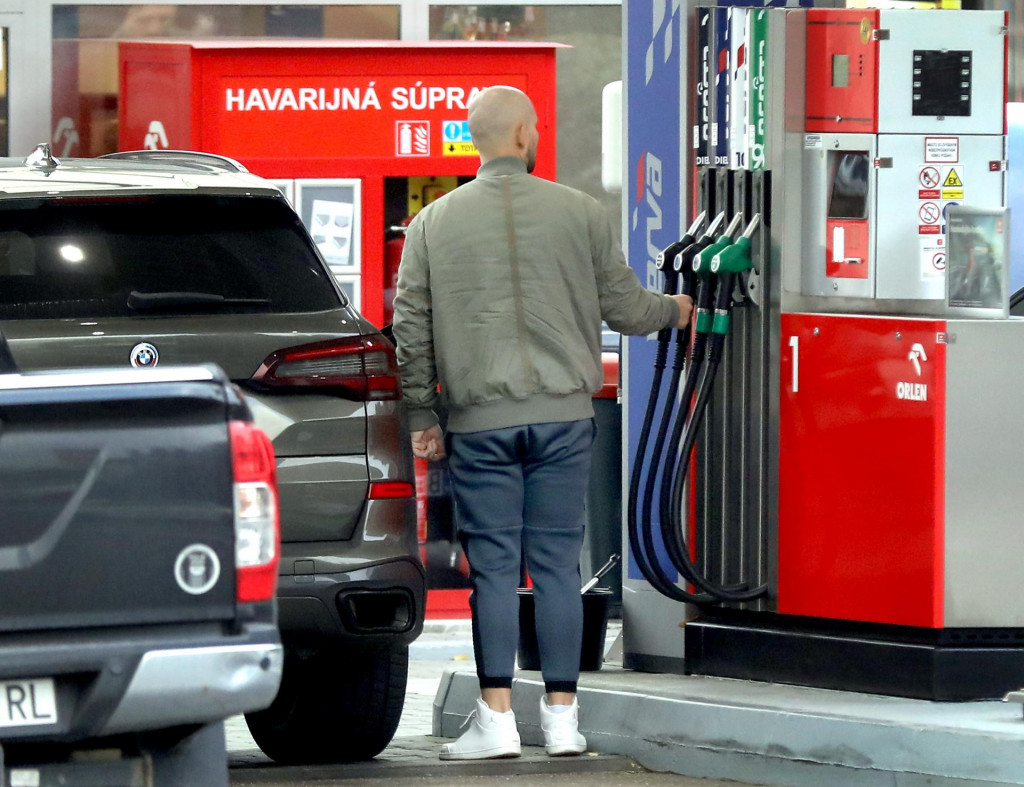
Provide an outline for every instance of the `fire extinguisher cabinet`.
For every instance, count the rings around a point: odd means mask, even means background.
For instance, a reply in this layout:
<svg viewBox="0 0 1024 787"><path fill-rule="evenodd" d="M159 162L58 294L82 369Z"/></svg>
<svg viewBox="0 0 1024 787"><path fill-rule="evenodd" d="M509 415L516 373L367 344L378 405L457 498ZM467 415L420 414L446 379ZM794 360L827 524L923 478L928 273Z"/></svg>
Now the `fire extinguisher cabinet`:
<svg viewBox="0 0 1024 787"><path fill-rule="evenodd" d="M541 141L535 174L551 179L555 177L555 55L560 43L392 42L303 40L209 41L121 42L119 50L119 149L189 149L221 154L237 160L254 173L274 181L293 202L339 281L365 316L379 326L385 322L386 254L386 243L401 224L430 198L474 176L480 162L465 125L467 104L479 89L501 83L526 91L538 111Z"/></svg>

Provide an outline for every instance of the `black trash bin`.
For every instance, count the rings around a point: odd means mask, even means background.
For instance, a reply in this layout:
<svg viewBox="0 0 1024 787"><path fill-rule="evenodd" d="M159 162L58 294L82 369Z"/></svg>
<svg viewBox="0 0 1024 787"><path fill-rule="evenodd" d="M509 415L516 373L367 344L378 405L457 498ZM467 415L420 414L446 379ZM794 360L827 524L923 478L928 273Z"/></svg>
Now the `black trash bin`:
<svg viewBox="0 0 1024 787"><path fill-rule="evenodd" d="M580 671L599 671L603 663L609 608L613 595L612 591L606 588L592 588L583 595L583 626L580 663ZM517 658L519 668L527 670L540 670L539 650L535 626L534 603L532 589L521 587L518 591L519 601L519 640Z"/></svg>

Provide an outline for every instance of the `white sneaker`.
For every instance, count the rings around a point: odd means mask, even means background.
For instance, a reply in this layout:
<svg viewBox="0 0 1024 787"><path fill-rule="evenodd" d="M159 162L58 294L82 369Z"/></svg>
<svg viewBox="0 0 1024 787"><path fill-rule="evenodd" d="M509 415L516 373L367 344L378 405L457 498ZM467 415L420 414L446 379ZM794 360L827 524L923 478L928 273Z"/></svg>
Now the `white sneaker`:
<svg viewBox="0 0 1024 787"><path fill-rule="evenodd" d="M521 756L521 745L514 715L510 712L506 714L498 713L489 708L479 697L476 701L476 707L470 714L463 726L469 725L468 729L454 742L444 744L439 754L440 760L463 760L505 758L512 758Z"/></svg>
<svg viewBox="0 0 1024 787"><path fill-rule="evenodd" d="M569 709L561 712L555 712L551 710L546 697L542 695L540 702L540 713L541 727L544 737L546 753L550 756L578 755L586 751L587 745L586 738L578 731L578 700L574 697L573 702Z"/></svg>

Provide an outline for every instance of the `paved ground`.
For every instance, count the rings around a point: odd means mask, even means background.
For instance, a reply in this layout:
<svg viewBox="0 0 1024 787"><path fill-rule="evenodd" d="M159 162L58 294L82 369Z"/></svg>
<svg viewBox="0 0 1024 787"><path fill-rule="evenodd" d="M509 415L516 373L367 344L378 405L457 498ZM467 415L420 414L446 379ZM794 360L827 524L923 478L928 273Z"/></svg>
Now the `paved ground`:
<svg viewBox="0 0 1024 787"><path fill-rule="evenodd" d="M471 664L473 657L472 644L468 621L427 621L423 635L410 648L409 678L403 715L392 744L368 766L370 771L379 770L378 765L387 765L397 778L403 764L414 764L420 773L426 764L439 763L436 752L445 739L431 737L434 700L441 677L446 667L452 664ZM265 765L271 762L258 748L249 733L243 718L239 716L228 720L226 728L229 763L232 767ZM516 772L530 771L532 762L552 762L539 747L524 747L524 757L517 761L503 761L507 764L514 762ZM594 761L592 767L603 757L616 761L608 764L620 769L630 762L624 758L603 755L589 758ZM609 646L621 628L621 621L610 621L607 641ZM567 764L554 766L562 770L573 767L571 758L554 761ZM467 774L464 764L460 763L460 779ZM233 775L233 783L242 784L236 779Z"/></svg>

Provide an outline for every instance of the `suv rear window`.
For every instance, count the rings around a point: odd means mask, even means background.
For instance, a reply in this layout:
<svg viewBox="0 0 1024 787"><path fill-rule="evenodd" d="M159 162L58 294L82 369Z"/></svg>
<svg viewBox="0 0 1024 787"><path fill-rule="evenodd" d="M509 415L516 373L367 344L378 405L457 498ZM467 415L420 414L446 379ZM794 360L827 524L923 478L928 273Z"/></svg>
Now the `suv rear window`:
<svg viewBox="0 0 1024 787"><path fill-rule="evenodd" d="M194 194L14 201L0 207L0 319L109 317L177 314L261 312L287 313L329 310L342 303L296 214L284 203L271 198L207 196Z"/></svg>

